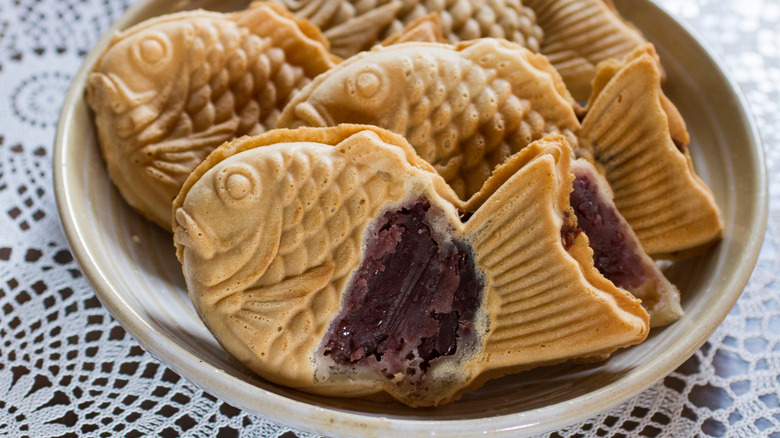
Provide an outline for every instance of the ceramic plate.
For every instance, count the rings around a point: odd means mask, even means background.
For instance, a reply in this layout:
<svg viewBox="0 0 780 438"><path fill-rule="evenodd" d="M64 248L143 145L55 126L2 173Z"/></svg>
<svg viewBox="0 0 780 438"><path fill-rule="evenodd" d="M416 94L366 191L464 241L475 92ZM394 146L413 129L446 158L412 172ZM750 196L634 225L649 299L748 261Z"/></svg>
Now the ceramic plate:
<svg viewBox="0 0 780 438"><path fill-rule="evenodd" d="M566 364L496 379L452 404L436 408L414 409L398 405L314 396L275 385L249 374L224 352L199 319L189 301L170 235L140 217L126 205L108 178L96 141L95 129L83 97L86 75L113 32L150 17L182 8L201 7L225 11L245 7L245 1L161 2L142 0L129 9L89 55L74 80L60 117L55 147L54 172L57 199L63 226L74 254L103 304L137 341L156 358L203 389L244 410L296 428L331 436L383 434L407 437L436 434L471 437L481 433L515 437L562 427L617 405L657 382L696 351L728 313L748 280L764 237L767 195L763 155L756 131L736 86L713 55L690 30L647 0L615 1L625 17L634 22L657 47L667 72L666 92L686 119L692 138L691 152L699 174L711 187L725 219L724 239L706 255L674 264L665 271L681 291L685 317L669 327L653 330L645 343L620 352L604 363L589 366Z"/></svg>

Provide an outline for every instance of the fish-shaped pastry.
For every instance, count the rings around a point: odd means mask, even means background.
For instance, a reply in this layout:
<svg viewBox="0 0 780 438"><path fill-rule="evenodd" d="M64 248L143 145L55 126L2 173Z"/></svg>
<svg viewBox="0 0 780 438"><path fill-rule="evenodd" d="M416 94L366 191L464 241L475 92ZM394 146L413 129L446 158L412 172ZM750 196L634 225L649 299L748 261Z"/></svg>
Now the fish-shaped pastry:
<svg viewBox="0 0 780 438"><path fill-rule="evenodd" d="M570 196L570 204L577 218L577 226L588 236L588 243L593 251L594 265L603 275L617 286L626 290L640 300L650 315L650 326L655 327L667 325L679 319L684 313L680 305L680 292L664 275L653 260L648 256L632 229L612 201L612 193L608 183L589 161L580 158L572 162L571 169L574 176L573 190Z"/></svg>
<svg viewBox="0 0 780 438"><path fill-rule="evenodd" d="M291 10L296 16L307 19L321 28L330 43L334 54L346 58L368 49L392 35L400 32L407 25L427 13L439 13L444 37L452 43L486 37L501 38L516 42L538 53L543 36L541 28L537 26L533 11L520 0L454 0L448 1L426 0L274 0Z"/></svg>
<svg viewBox="0 0 780 438"><path fill-rule="evenodd" d="M642 301L642 305L649 312L651 328L667 325L679 319L684 313L680 305L680 295L678 290L668 279L644 250L639 240L612 201L613 194L608 183L591 162L582 157L571 162L570 170L574 178L572 191L569 196L569 201L576 219L562 229L562 235L571 242L577 234L584 233L591 251L594 265L603 276ZM468 214L476 210L492 192L514 174L518 166L515 162L519 156L528 156L524 153L512 157L509 161L498 166L481 190L467 201L458 205L459 210Z"/></svg>
<svg viewBox="0 0 780 438"><path fill-rule="evenodd" d="M335 65L335 58L329 53L327 42L313 25L297 19L278 5L271 3L253 3L246 11L227 14L199 11L177 13L148 20L117 34L96 63L88 78L86 97L89 106L94 110L100 145L112 179L128 203L148 218L167 230L171 230L171 203L187 176L217 145L241 135L259 133L274 127L280 110L294 94L314 77Z"/></svg>
<svg viewBox="0 0 780 438"><path fill-rule="evenodd" d="M579 135L583 152L590 154L601 165L614 194L614 203L636 234L648 254L655 258L679 258L705 248L721 238L723 222L712 192L696 174L688 149L690 138L680 113L662 91L660 74L653 47L649 45L638 49L623 60L602 63L594 82L594 91L586 110Z"/></svg>
<svg viewBox="0 0 780 438"><path fill-rule="evenodd" d="M573 108L571 98L558 74L543 56L504 40L487 38L453 45L429 43L405 43L382 47L354 56L314 80L292 99L280 116L277 127L332 126L341 123L355 123L375 125L402 135L412 144L420 157L432 164L463 201L478 192L495 167L512 154L547 134L562 133L574 145L577 140L573 133L579 129L579 122Z"/></svg>
<svg viewBox="0 0 780 438"><path fill-rule="evenodd" d="M525 0L524 4L534 10L538 24L543 29L544 37L540 51L547 56L561 75L572 95L579 101L585 101L591 94L591 82L595 75L598 63L610 59L620 59L647 42L637 29L621 17L610 0Z"/></svg>
<svg viewBox="0 0 780 438"><path fill-rule="evenodd" d="M643 340L648 332L648 316L639 301L601 276L595 268L585 234L572 232L577 222L568 204L573 177L569 170L571 149L560 135L535 142L508 160L482 194L470 203L474 214L462 219L455 205L460 202L440 176L400 136L377 127L342 125L330 128L277 129L255 137L243 137L219 147L191 174L174 203L176 247L192 300L203 321L230 354L259 375L271 381L308 392L343 397L390 397L411 406L431 406L449 402L493 377L571 358L599 357Z"/></svg>

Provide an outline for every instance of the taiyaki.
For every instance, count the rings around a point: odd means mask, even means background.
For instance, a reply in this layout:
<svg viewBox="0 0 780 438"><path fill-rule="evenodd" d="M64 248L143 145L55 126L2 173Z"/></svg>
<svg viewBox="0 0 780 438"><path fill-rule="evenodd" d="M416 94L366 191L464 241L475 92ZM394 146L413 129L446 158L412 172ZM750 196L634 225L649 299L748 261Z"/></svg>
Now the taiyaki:
<svg viewBox="0 0 780 438"><path fill-rule="evenodd" d="M647 42L637 29L621 17L610 0L525 0L524 4L534 10L538 24L542 28L544 35L540 50L551 62L560 73L569 90L578 101L585 101L591 94L591 81L595 75L597 63L609 59L620 59Z"/></svg>
<svg viewBox="0 0 780 438"><path fill-rule="evenodd" d="M680 305L680 295L678 290L666 277L644 250L639 240L612 201L612 193L608 183L591 162L582 157L571 162L571 171L574 179L569 201L576 218L576 222L567 222L568 226L562 229L562 235L570 242L580 231L585 234L591 251L594 265L603 276L639 299L649 314L651 327L668 325L681 317L684 313ZM460 211L469 212L476 210L492 192L514 174L518 166L514 161L527 154L519 154L497 167L482 189L467 201L457 205Z"/></svg>
<svg viewBox="0 0 780 438"><path fill-rule="evenodd" d="M708 246L720 238L724 226L712 192L696 175L687 146L690 139L681 115L661 90L659 70L652 46L646 46L635 51L623 60L603 63L594 81L594 91L587 108L579 135L583 152L589 153L604 169L605 175L614 193L614 203L633 229L647 253L656 258L679 258Z"/></svg>
<svg viewBox="0 0 780 438"><path fill-rule="evenodd" d="M595 268L585 234L568 232L577 224L568 202L573 178L569 170L571 150L563 137L555 136L533 143L506 161L499 173L501 184L488 182L469 215L461 217L454 203L461 202L438 174L400 136L373 126L342 125L330 128L277 129L258 136L241 138L220 146L190 175L173 205L176 224L174 239L192 300L204 323L232 356L267 380L305 391L332 396L378 398L383 394L411 406L431 406L449 402L493 377L571 358L600 356L644 340L648 332L648 316L639 301L601 276Z"/></svg>
<svg viewBox="0 0 780 438"><path fill-rule="evenodd" d="M588 243L593 251L594 264L601 274L618 286L640 299L650 315L650 327L665 326L675 321L683 315L679 291L664 275L655 263L643 249L641 243L612 201L612 194L608 183L589 161L580 158L572 162L571 169L574 176L573 190L570 196L570 204L577 218L577 226L588 236Z"/></svg>
<svg viewBox="0 0 780 438"><path fill-rule="evenodd" d="M357 123L375 125L402 135L413 145L420 157L432 164L464 201L479 190L494 168L515 152L546 134L561 133L574 145L577 140L573 133L579 129L579 121L573 109L571 98L558 74L544 57L505 40L487 38L454 45L427 43L405 43L382 47L354 56L311 82L286 106L279 118L278 127L331 126L341 123Z"/></svg>
<svg viewBox="0 0 780 438"><path fill-rule="evenodd" d="M392 35L400 32L407 25L419 17L431 12L440 14L443 36L452 43L486 37L501 38L518 43L538 53L543 35L532 10L522 4L521 0L453 0L449 1L423 0L274 0L285 6L297 16L308 20L320 27L330 43L334 54L346 58L368 49Z"/></svg>
<svg viewBox="0 0 780 438"><path fill-rule="evenodd" d="M245 11L227 14L202 11L184 12L151 19L117 34L96 63L88 79L86 100L94 111L101 149L112 179L130 205L167 230L171 229L171 203L189 174L211 150L223 142L244 134L259 133L274 127L280 110L293 94L316 76L335 65L336 59L329 53L327 41L313 25L297 19L274 3L254 3Z"/></svg>

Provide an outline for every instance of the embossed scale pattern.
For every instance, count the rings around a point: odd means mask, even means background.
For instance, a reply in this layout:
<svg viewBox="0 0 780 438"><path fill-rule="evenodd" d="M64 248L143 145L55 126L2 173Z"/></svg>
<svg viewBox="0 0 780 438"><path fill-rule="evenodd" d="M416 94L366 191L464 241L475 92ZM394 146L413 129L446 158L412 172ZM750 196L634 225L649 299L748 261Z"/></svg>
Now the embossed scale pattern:
<svg viewBox="0 0 780 438"><path fill-rule="evenodd" d="M306 88L288 105L279 121L280 126L296 126L323 123L333 124L350 122L375 124L404 135L421 157L432 165L463 200L478 192L496 165L531 142L547 134L562 133L576 145L576 139L572 133L579 126L571 106L555 89L552 76L530 64L524 57L525 51L518 46L503 47L494 40L485 40L459 52L445 46L407 46L399 49L392 47L368 53L339 65ZM391 103L376 105L376 88L395 89L400 86L406 87L405 91L384 99L397 99ZM318 120L307 117L301 108L312 105L322 114ZM345 97L330 90L346 90L352 82L358 84L353 96ZM361 80L370 77L376 85L368 89L359 87Z"/></svg>
<svg viewBox="0 0 780 438"><path fill-rule="evenodd" d="M544 34L536 22L534 12L519 0L350 0L276 0L291 10L298 16L309 19L321 28L330 41L334 52L339 56L347 57L366 49L390 36L403 30L405 26L421 16L431 12L439 13L444 36L452 43L484 37L506 38L538 53ZM365 32L363 38L354 38L355 33Z"/></svg>
<svg viewBox="0 0 780 438"><path fill-rule="evenodd" d="M189 92L175 127L160 143L153 143L144 148L144 152L151 152L152 159L147 170L177 189L190 172L217 145L231 138L251 133L259 133L275 126L279 110L296 91L310 81L301 67L287 62L284 49L274 46L272 37L261 37L229 21L199 20L196 26L197 36L191 47L191 58L202 62L193 63L189 79ZM179 138L190 138L219 124L227 124L220 135L193 149L181 151L168 147L170 143L163 142ZM142 145L128 146L131 151Z"/></svg>
<svg viewBox="0 0 780 438"><path fill-rule="evenodd" d="M460 180L446 178L453 186L459 195L465 198L477 192L496 166L530 143L549 134L564 134L576 148L576 138L572 133L578 126L571 109L554 89L553 79L546 73L526 63L524 59L513 57L502 50L494 53L476 53L470 56L473 61L477 54L481 55L476 62L484 72L487 84L474 99L480 120L475 132L463 133L460 140L461 147L460 154L463 160ZM446 176L448 170L446 163L442 162L435 168ZM440 158L439 162L456 160L458 156L452 155ZM450 123L467 122L464 118ZM446 143L442 140L440 148L444 149ZM517 73L524 70L526 75ZM467 113L472 118L474 113Z"/></svg>
<svg viewBox="0 0 780 438"><path fill-rule="evenodd" d="M503 78L498 66L490 64L489 58L477 69L472 62L462 62L456 67L447 59L434 63L422 57L413 57L411 61L414 76L432 78L423 92L411 92L412 99L420 95L419 101L409 100L410 114L405 135L421 157L432 164L435 168L462 198L467 198L480 189L494 167L503 162L511 154L546 133L557 132L557 128L545 122L543 116L533 109L530 100L518 97L510 82Z"/></svg>
<svg viewBox="0 0 780 438"><path fill-rule="evenodd" d="M302 67L289 62L283 49L274 45L273 37L263 37L250 33L249 29L235 26L223 26L221 30L213 23L199 27L200 38L193 44L194 59L205 59L205 63L197 65L190 75L190 93L186 102L183 117L189 117L193 134L237 116L239 123L235 132L235 136L251 133L258 133L274 127L279 110L294 92L310 81ZM217 38L219 42L210 45Z"/></svg>

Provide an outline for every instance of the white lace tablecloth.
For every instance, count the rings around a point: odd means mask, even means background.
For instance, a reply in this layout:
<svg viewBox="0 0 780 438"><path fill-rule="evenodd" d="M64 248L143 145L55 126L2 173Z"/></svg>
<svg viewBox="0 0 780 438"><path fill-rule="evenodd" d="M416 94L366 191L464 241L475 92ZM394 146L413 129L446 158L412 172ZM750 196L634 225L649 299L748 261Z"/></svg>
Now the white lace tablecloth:
<svg viewBox="0 0 780 438"><path fill-rule="evenodd" d="M59 223L52 185L52 148L58 113L69 83L89 49L129 4L129 0L0 0L0 436L65 437L90 436L284 436L305 435L239 410L196 388L143 351L100 304L70 253ZM766 148L770 185L769 218L765 244L748 286L728 317L698 352L668 377L619 407L562 431L552 432L552 436L761 436L780 437L780 167L780 0L656 0L676 17L690 22L724 60L746 94Z"/></svg>

